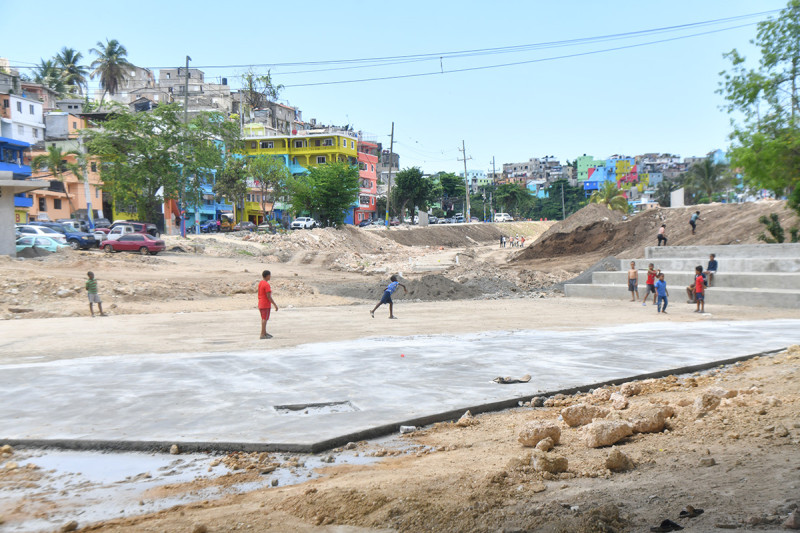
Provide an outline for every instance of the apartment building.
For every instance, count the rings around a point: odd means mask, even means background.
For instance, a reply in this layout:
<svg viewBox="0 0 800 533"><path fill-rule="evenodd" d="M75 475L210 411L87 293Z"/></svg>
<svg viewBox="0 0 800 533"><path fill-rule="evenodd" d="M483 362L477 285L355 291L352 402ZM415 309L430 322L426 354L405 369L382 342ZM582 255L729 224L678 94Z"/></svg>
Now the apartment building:
<svg viewBox="0 0 800 533"><path fill-rule="evenodd" d="M6 93L0 95L0 137L13 139L33 145L44 140L45 136L45 126L43 112L43 103L35 99L20 95Z"/></svg>

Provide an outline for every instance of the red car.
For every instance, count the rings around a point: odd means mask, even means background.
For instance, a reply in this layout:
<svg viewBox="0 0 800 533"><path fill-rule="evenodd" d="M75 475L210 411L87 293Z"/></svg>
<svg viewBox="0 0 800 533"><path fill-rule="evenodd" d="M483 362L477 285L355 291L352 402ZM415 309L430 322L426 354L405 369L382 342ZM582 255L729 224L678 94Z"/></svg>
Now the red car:
<svg viewBox="0 0 800 533"><path fill-rule="evenodd" d="M106 241L103 244L104 251L108 253L116 251L137 251L144 255L150 254L155 255L159 252L165 250L165 244L163 240L157 239L148 234L132 233L120 237L116 240Z"/></svg>

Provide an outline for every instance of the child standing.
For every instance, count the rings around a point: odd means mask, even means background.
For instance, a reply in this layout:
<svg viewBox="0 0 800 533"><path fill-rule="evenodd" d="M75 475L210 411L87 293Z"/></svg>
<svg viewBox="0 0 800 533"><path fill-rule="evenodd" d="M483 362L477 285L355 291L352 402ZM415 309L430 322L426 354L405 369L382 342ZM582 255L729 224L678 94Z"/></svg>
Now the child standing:
<svg viewBox="0 0 800 533"><path fill-rule="evenodd" d="M694 296L697 308L696 308L695 312L700 313L704 313L704 295L705 279L703 275L703 267L699 264L695 270Z"/></svg>
<svg viewBox="0 0 800 533"><path fill-rule="evenodd" d="M259 283L258 288L258 306L261 317L261 330L260 339L269 339L274 337L266 332L266 326L269 319L272 306L277 313L279 307L273 298L270 284L271 274L269 270L262 271L262 279Z"/></svg>
<svg viewBox="0 0 800 533"><path fill-rule="evenodd" d="M94 273L90 271L87 274L88 279L85 284L85 287L87 291L90 311L92 317L94 317L93 304L97 302L100 316L105 316L102 307L102 302L98 294L97 287L97 282L94 277Z"/></svg>
<svg viewBox="0 0 800 533"><path fill-rule="evenodd" d="M631 260L630 267L628 274L628 289L631 294L631 302L638 300L638 271L635 267L635 262Z"/></svg>
<svg viewBox="0 0 800 533"><path fill-rule="evenodd" d="M666 225L662 224L659 229L658 231L657 238L658 242L657 246L661 246L663 240L663 245L666 246L667 244L667 238L665 234Z"/></svg>
<svg viewBox="0 0 800 533"><path fill-rule="evenodd" d="M390 319L394 319L398 318L393 315L393 302L391 296L398 286L402 287L407 295L408 292L406 287L398 282L396 275L392 275L390 279L390 283L385 290L380 301L370 312L373 319L374 317L374 313L381 304L389 304Z"/></svg>
<svg viewBox="0 0 800 533"><path fill-rule="evenodd" d="M655 285L656 279L661 270L656 271L653 263L650 263L648 267L646 282L646 292L643 298L642 306L646 306L646 302L648 298L651 293L653 294L653 304L656 304L656 292Z"/></svg>
<svg viewBox="0 0 800 533"><path fill-rule="evenodd" d="M668 292L666 284L663 273L659 272L657 277L658 279L655 283L655 288L657 295L657 312L666 314L666 310L668 303Z"/></svg>

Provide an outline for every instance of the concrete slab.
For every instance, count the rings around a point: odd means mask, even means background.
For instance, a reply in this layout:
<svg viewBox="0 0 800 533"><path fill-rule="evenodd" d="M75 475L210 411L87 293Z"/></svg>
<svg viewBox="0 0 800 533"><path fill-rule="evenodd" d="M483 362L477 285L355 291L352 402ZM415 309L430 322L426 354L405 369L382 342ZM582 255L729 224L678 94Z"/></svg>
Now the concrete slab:
<svg viewBox="0 0 800 533"><path fill-rule="evenodd" d="M650 259L673 258L683 258L707 261L709 254L714 253L718 260L733 258L755 258L759 257L778 258L800 258L800 242L775 244L746 244L724 245L680 246L645 247L645 258Z"/></svg>
<svg viewBox="0 0 800 533"><path fill-rule="evenodd" d="M706 299L706 308L712 312L715 305L736 305L740 306L793 309L800 309L800 291L792 289L728 288L713 286L707 290ZM615 300L621 300L630 299L630 294L627 290L627 286L619 284L578 284L565 286L565 295L569 297ZM668 285L670 307L674 309L676 305L685 305L686 297L684 290L685 284L675 283L665 277ZM640 279L639 292L641 298L645 287Z"/></svg>
<svg viewBox="0 0 800 533"><path fill-rule="evenodd" d="M315 451L396 430L399 424L433 422L437 413L459 414L465 409L494 403L494 407L510 406L518 398L529 398L542 391L553 391L717 361L780 348L800 341L800 320L718 322L710 319L691 323L659 322L571 331L503 331L472 334L379 338L305 345L290 349L238 353L144 354L4 365L0 378L0 441L59 445L65 447L114 447L122 449L150 449L181 442L185 450L220 449ZM530 373L534 378L527 384L500 385L491 381L498 376L520 377Z"/></svg>
<svg viewBox="0 0 800 533"><path fill-rule="evenodd" d="M746 288L800 290L800 273L770 273L732 272L727 270L714 275L713 288ZM621 285L627 287L627 271L618 271L616 272L595 272L592 276L592 283L602 284ZM695 275L693 271L669 271L663 270L668 287L682 287L687 286L694 281ZM639 271L640 292L646 280L647 271Z"/></svg>

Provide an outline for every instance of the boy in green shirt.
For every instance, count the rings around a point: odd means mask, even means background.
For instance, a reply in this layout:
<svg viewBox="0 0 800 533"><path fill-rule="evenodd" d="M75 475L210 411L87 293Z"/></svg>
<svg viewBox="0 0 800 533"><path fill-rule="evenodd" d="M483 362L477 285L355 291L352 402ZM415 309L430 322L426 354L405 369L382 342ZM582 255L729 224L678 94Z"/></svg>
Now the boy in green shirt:
<svg viewBox="0 0 800 533"><path fill-rule="evenodd" d="M100 316L105 316L105 315L102 309L102 302L97 291L97 282L94 277L94 273L90 271L87 273L88 279L85 285L88 294L89 306L92 318L94 317L93 304L97 302Z"/></svg>

